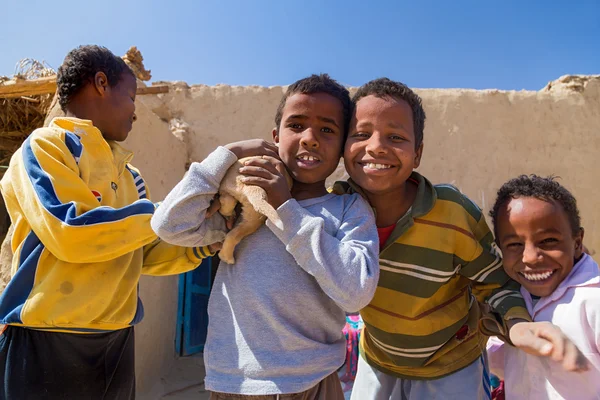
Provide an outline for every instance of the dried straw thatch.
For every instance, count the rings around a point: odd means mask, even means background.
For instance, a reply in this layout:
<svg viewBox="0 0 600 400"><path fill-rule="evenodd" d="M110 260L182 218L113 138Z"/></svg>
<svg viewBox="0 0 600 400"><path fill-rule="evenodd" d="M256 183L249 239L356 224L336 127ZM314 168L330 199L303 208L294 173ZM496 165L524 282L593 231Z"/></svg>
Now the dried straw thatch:
<svg viewBox="0 0 600 400"><path fill-rule="evenodd" d="M6 166L15 150L20 146L25 138L34 130L39 127L43 126L45 116L49 108L53 98L53 94L42 94L44 95L24 96L17 98L0 98L0 166ZM45 63L30 59L24 59L19 62L16 67L14 78L0 77L0 85L4 82L10 80L31 80L49 76L55 75L55 71ZM0 177L4 172L4 168L0 168Z"/></svg>

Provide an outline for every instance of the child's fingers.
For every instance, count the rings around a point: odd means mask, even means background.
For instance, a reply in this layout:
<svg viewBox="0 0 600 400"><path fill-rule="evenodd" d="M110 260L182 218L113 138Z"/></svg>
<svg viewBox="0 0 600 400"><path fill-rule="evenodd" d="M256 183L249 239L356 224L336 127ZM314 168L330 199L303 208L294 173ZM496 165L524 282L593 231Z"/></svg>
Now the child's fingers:
<svg viewBox="0 0 600 400"><path fill-rule="evenodd" d="M284 176L287 171L285 164L278 158L275 158L267 156L263 156L262 159L268 161L269 164L273 166L273 168L271 168L266 163L266 168L267 168L275 174L278 175Z"/></svg>
<svg viewBox="0 0 600 400"><path fill-rule="evenodd" d="M218 242L210 245L208 247L211 252L211 253L215 253L217 251L221 250L222 246L222 242Z"/></svg>
<svg viewBox="0 0 600 400"><path fill-rule="evenodd" d="M265 156L262 158L257 158L246 161L244 165L245 166L240 169L240 173L244 167L257 167L263 168L269 171L274 174L279 175L281 174L281 170L285 168L282 162L272 157Z"/></svg>
<svg viewBox="0 0 600 400"><path fill-rule="evenodd" d="M273 172L267 168L260 166L247 165L239 169L239 172L246 177L259 177L267 179L271 179L276 172L272 166Z"/></svg>
<svg viewBox="0 0 600 400"><path fill-rule="evenodd" d="M244 165L251 165L265 167L265 168L276 163L282 161L280 161L273 157L267 156L262 156L259 158L252 158L244 162Z"/></svg>
<svg viewBox="0 0 600 400"><path fill-rule="evenodd" d="M265 151L265 155L268 156L278 159L280 159L279 156L279 148L273 143L267 142L266 141L264 145Z"/></svg>
<svg viewBox="0 0 600 400"><path fill-rule="evenodd" d="M551 343L552 347L551 358L559 363L563 359L565 352L565 345L568 340L559 328L551 324L538 324L537 329L536 335L540 338L544 339Z"/></svg>
<svg viewBox="0 0 600 400"><path fill-rule="evenodd" d="M565 351L562 360L562 365L564 370L568 371L577 372L581 372L586 371L589 367L587 360L575 345L569 340L564 347Z"/></svg>
<svg viewBox="0 0 600 400"><path fill-rule="evenodd" d="M245 184L249 185L253 185L261 187L266 190L271 186L271 181L272 180L257 176L242 176L241 181Z"/></svg>
<svg viewBox="0 0 600 400"><path fill-rule="evenodd" d="M536 353L541 356L549 356L554 354L555 348L552 343L547 340L532 335L531 341L529 345L529 348Z"/></svg>
<svg viewBox="0 0 600 400"><path fill-rule="evenodd" d="M515 346L531 354L546 356L550 355L553 350L553 346L552 342L536 334L536 327L541 323L521 322L513 326L510 331L510 337Z"/></svg>

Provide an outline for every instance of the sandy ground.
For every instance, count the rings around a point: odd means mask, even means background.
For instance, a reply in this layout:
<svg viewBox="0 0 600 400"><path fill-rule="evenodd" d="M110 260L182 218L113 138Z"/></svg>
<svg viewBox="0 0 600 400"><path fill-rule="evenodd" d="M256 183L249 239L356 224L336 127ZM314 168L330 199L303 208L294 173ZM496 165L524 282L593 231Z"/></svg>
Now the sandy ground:
<svg viewBox="0 0 600 400"><path fill-rule="evenodd" d="M191 386L171 393L164 396L160 399L169 400L209 400L209 393L204 390L204 384L199 384L197 385Z"/></svg>
<svg viewBox="0 0 600 400"><path fill-rule="evenodd" d="M165 394L161 399L170 400L209 400L209 393L204 390L204 381L205 371L202 360L202 353L196 355L187 357L182 357L178 358L174 366L164 380L168 384L165 388Z"/></svg>

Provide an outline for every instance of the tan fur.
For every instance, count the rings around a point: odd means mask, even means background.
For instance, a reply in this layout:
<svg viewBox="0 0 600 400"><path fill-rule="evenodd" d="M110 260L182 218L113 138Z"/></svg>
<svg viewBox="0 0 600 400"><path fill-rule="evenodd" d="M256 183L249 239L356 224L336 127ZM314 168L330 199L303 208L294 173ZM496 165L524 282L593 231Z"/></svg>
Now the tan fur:
<svg viewBox="0 0 600 400"><path fill-rule="evenodd" d="M245 161L254 158L261 158L259 157L251 157L238 160L234 165L230 167L221 183L219 190L219 198L221 206L219 212L226 217L232 216L238 201L241 205L241 211L232 230L227 233L222 248L219 253L220 259L230 264L235 264L234 251L237 244L245 237L256 231L265 221L268 217L278 228L283 229L282 223L275 209L268 203L266 191L258 186L250 185L246 185L240 181L241 174L239 172ZM285 170L284 174L288 183L288 187L291 188L293 180Z"/></svg>

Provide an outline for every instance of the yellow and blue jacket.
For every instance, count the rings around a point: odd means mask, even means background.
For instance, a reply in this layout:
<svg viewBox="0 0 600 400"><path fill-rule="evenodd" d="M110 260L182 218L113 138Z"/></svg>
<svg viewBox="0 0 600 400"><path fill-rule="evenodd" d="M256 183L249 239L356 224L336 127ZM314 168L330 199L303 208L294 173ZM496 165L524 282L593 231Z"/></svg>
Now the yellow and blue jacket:
<svg viewBox="0 0 600 400"><path fill-rule="evenodd" d="M186 248L170 245L159 240L151 228L150 220L157 206L150 201L147 186L139 171L129 164L133 155L114 142L105 140L99 130L89 121L72 118L57 118L46 128L40 128L33 132L14 155L0 186L14 229L11 244L13 255L11 279L0 297L0 323L44 330L80 333L117 330L136 324L143 319L143 306L137 294L140 275L171 275L193 270L209 253L208 248Z"/></svg>

